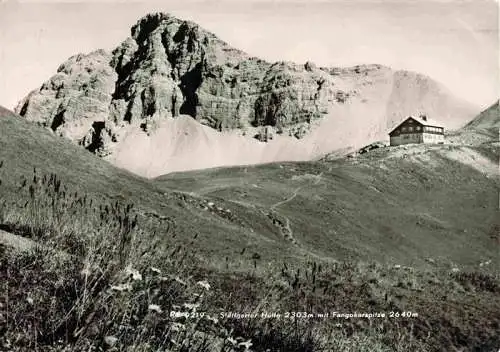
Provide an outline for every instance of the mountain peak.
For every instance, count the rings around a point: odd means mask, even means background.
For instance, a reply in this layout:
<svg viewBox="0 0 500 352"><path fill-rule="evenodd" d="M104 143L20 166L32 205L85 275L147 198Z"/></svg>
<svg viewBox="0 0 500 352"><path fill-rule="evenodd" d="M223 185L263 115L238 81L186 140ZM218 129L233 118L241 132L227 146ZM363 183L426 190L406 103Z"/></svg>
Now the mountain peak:
<svg viewBox="0 0 500 352"><path fill-rule="evenodd" d="M201 27L195 22L180 19L168 13L159 12L148 14L139 19L135 25L131 29L131 36L139 46L143 45L147 45L148 41L157 36L162 37L162 42L165 47L169 47L171 41L177 44L182 43L188 47L188 50L193 50L197 43L201 44L206 49L215 46L221 46L227 51L232 51L237 52L242 55L246 55L241 51L237 50L219 38L213 33Z"/></svg>
<svg viewBox="0 0 500 352"><path fill-rule="evenodd" d="M143 42L150 34L156 31L162 32L166 29L174 28L178 29L182 27L182 30L186 30L198 28L198 24L188 21L179 19L169 13L157 12L148 14L139 19L135 25L131 27L131 36L139 43Z"/></svg>

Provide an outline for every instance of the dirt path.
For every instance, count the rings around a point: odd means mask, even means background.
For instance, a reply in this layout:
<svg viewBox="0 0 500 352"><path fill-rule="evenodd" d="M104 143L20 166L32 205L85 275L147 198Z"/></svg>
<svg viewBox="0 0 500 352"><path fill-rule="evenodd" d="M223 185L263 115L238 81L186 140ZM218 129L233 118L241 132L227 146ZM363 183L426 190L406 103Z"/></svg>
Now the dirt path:
<svg viewBox="0 0 500 352"><path fill-rule="evenodd" d="M271 211L273 211L278 207L287 203L293 200L298 194L298 192L305 186L299 186L301 187L297 187L293 192L291 196L282 201L280 201L274 204L270 207Z"/></svg>
<svg viewBox="0 0 500 352"><path fill-rule="evenodd" d="M305 185L304 185L296 188L293 192L291 196L286 199L282 201L280 201L272 205L270 209L273 210L274 210L278 207L287 203L291 201L298 195L299 191L305 187L307 186ZM314 185L320 184L318 183L321 182L321 178L323 174L323 172L319 173L321 174L316 175L316 180L314 181Z"/></svg>
<svg viewBox="0 0 500 352"><path fill-rule="evenodd" d="M34 241L30 239L23 237L1 230L0 231L0 244L13 248L19 251L27 251L35 248L38 244Z"/></svg>
<svg viewBox="0 0 500 352"><path fill-rule="evenodd" d="M14 251L19 253L23 252L27 252L37 248L53 251L54 254L61 255L66 258L73 257L70 254L61 250L57 250L49 246L28 238L21 236L2 230L0 230L0 245L4 245Z"/></svg>
<svg viewBox="0 0 500 352"><path fill-rule="evenodd" d="M284 227L280 228L282 232L284 237L292 243L302 249L309 254L316 257L318 256L302 247L294 236L293 231L291 227L291 222L289 218L281 213L280 215L285 219L285 223ZM303 185L298 187L297 187L289 197L272 205L270 208L270 212L276 212L276 208L288 203L295 199L301 190L308 185ZM316 175L316 179L313 184L317 186L321 180L323 173L321 172L320 174Z"/></svg>

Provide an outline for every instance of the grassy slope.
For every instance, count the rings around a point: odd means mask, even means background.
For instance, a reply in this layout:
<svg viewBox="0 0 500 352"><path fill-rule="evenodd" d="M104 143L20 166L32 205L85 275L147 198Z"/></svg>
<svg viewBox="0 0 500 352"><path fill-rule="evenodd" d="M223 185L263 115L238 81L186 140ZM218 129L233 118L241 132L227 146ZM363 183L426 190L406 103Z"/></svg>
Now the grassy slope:
<svg viewBox="0 0 500 352"><path fill-rule="evenodd" d="M214 212L204 211L202 206L191 206L191 200L180 194L167 193L149 181L117 168L78 147L55 136L47 130L37 127L7 110L0 109L0 160L4 160L5 166L2 170L4 183L2 188L10 193L10 197L17 198L16 187L22 177L30 178L35 167L40 174L55 173L66 184L88 194L101 195L108 199L134 203L143 217L143 221L154 222L160 217L165 222L155 224L155 230L170 243L186 244L191 242L193 236L198 235L193 247L200 250L202 256L225 262L225 256L233 258L246 247L246 254L237 259L250 262L249 257L260 247L262 256L270 258L274 257L273 253L280 253L279 259L290 259L298 256L298 252L285 241L268 239L268 234L275 230L261 214L245 209L245 213L239 218L244 218L246 223L253 223L266 234L259 235L252 232L249 226L241 226L241 220L231 220ZM147 243L151 238L144 238Z"/></svg>
<svg viewBox="0 0 500 352"><path fill-rule="evenodd" d="M253 167L242 167L166 175L156 180L166 188L174 188L220 198L252 208L270 209L272 205L291 196L297 191L297 195L290 201L279 206L275 211L289 219L293 235L299 244L321 256L330 256L336 259L357 258L393 261L409 265L420 265L428 257L472 266L487 258L497 258L498 244L492 236L496 225L495 221L498 215L497 201L498 183L470 167L442 156L435 150L424 151L423 155L433 162L421 162L417 158L389 157L390 151L382 150L353 161L339 160L328 162L265 165ZM319 178L311 176L322 174Z"/></svg>
<svg viewBox="0 0 500 352"><path fill-rule="evenodd" d="M65 181L90 193L105 193L112 197L139 197L147 203L148 198L157 199L156 195L160 194L148 182L128 172L117 169L75 146L57 137L45 129L38 127L9 111L0 107L0 158L9 164L10 180L16 180L22 176L30 176L34 167L45 173L56 173L64 177ZM145 190L151 192L147 198L141 194Z"/></svg>

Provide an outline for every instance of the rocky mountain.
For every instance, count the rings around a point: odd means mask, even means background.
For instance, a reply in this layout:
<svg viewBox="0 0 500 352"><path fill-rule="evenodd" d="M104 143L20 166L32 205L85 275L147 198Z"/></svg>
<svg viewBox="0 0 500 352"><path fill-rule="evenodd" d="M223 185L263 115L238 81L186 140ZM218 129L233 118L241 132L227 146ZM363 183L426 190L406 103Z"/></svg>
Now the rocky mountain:
<svg viewBox="0 0 500 352"><path fill-rule="evenodd" d="M395 70L379 65L362 65L346 68L317 67L312 63L298 64L287 62L270 63L237 50L196 24L161 13L144 16L131 28L131 36L111 52L99 50L86 55L80 54L70 58L58 68L56 74L20 102L15 111L29 120L37 122L68 138L117 165L139 174L151 177L174 171L229 165L289 160L309 160L335 150L349 150L386 137L388 129L409 114L423 112L443 122L447 128L459 128L476 114L475 108L456 98L440 84L421 74Z"/></svg>

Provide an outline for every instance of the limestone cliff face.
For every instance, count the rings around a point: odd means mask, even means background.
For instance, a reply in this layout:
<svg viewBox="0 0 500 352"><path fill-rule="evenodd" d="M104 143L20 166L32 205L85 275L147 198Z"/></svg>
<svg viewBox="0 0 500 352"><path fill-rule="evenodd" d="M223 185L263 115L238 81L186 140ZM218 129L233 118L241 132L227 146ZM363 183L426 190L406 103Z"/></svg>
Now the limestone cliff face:
<svg viewBox="0 0 500 352"><path fill-rule="evenodd" d="M112 56L102 50L86 55L76 55L70 58L58 68L57 73L37 90L32 92L17 105L16 112L30 120L38 122L67 137L78 141L82 138L82 134L101 133L101 131L93 128L96 122L104 122L108 120L110 115L110 108L117 75L109 63Z"/></svg>
<svg viewBox="0 0 500 352"><path fill-rule="evenodd" d="M132 28L132 37L113 52L112 67L119 74L113 98L116 115L129 122L168 116L174 117L183 114L189 115L209 126L220 130L236 128L249 124L256 126L268 125L284 127L316 118L328 112L327 104L333 98L330 75L326 72L289 63L279 63L271 64L232 48L209 32L205 31L195 24L162 14L156 14L144 18Z"/></svg>
<svg viewBox="0 0 500 352"><path fill-rule="evenodd" d="M254 131L264 126L282 135L300 139L306 136L315 122L327 115L340 115L345 111L353 112L361 105L363 112L372 111L373 116L365 116L369 126L375 125L382 132L395 121L416 110L423 110L430 116L433 111L450 113L450 120L459 125L472 115L469 110L453 113L453 99L427 99L435 95L434 83L425 76L412 77L379 65L366 65L349 68L319 68L309 62L302 65L286 62L270 63L248 55L234 48L194 23L181 20L167 14L158 13L145 16L132 27L130 36L110 53L100 50L84 55L75 55L60 66L55 75L19 103L16 112L30 120L43 124L57 133L71 139L101 156L110 155L131 127L146 134L152 133L163 120L187 114L200 123L218 131L239 129ZM339 123L338 130L343 133L343 125Z"/></svg>

